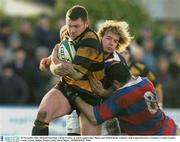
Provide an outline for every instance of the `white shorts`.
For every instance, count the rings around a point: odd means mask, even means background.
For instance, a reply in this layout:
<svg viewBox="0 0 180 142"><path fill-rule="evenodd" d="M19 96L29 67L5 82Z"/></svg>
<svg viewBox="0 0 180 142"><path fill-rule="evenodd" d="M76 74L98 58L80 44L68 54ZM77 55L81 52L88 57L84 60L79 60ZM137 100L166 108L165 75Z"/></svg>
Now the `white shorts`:
<svg viewBox="0 0 180 142"><path fill-rule="evenodd" d="M106 126L106 121L102 123L101 134L103 136L107 136L108 134L108 132Z"/></svg>
<svg viewBox="0 0 180 142"><path fill-rule="evenodd" d="M78 116L75 110L71 113L71 114L67 116L66 121L66 133L73 133L80 134L80 129Z"/></svg>

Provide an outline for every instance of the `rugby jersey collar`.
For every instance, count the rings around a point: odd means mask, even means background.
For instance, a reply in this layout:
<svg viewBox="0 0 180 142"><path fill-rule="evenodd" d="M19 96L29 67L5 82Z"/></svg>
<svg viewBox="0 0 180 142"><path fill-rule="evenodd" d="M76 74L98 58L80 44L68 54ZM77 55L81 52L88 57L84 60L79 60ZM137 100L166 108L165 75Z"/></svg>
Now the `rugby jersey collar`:
<svg viewBox="0 0 180 142"><path fill-rule="evenodd" d="M83 32L73 40L75 41L79 41L83 36L86 32L90 31L90 29L91 28L87 27L84 32Z"/></svg>
<svg viewBox="0 0 180 142"><path fill-rule="evenodd" d="M115 51L108 57L112 56L110 57L113 57L106 60L105 61L105 62L109 62L114 61L120 62L121 60L119 57L118 53Z"/></svg>
<svg viewBox="0 0 180 142"><path fill-rule="evenodd" d="M140 76L136 77L133 76L125 85L118 89L118 90L121 89L126 88L124 87L129 87L133 85L137 84L142 81L142 78Z"/></svg>

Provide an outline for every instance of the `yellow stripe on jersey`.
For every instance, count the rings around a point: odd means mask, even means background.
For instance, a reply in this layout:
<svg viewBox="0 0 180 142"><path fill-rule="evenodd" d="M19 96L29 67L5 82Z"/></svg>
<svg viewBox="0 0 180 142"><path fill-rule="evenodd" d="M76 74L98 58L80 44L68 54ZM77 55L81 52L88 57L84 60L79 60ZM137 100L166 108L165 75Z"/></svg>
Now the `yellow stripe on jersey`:
<svg viewBox="0 0 180 142"><path fill-rule="evenodd" d="M89 80L75 80L67 76L63 77L63 78L67 84L68 83L70 85L74 86L78 89L79 88L85 90L89 92L92 92L92 89L90 85Z"/></svg>
<svg viewBox="0 0 180 142"><path fill-rule="evenodd" d="M100 71L96 71L98 72L92 72L91 76L96 79L102 81L104 78L104 72Z"/></svg>
<svg viewBox="0 0 180 142"><path fill-rule="evenodd" d="M78 56L79 56L90 59L90 60L99 61L96 59L97 57L98 52L97 49L95 49L87 47L82 47L84 48L79 48L76 54Z"/></svg>
<svg viewBox="0 0 180 142"><path fill-rule="evenodd" d="M145 67L145 65L141 63L134 63L136 64L132 64L130 67L130 71L132 75L137 76L147 77L150 81L152 81L155 87L157 84L157 82L155 78L155 75Z"/></svg>
<svg viewBox="0 0 180 142"><path fill-rule="evenodd" d="M86 74L88 71L88 69L84 68L83 67L79 65L75 65L75 69L84 74Z"/></svg>
<svg viewBox="0 0 180 142"><path fill-rule="evenodd" d="M141 75L143 70L144 70L144 65L142 64L138 64L140 63L130 66L130 71L132 75L137 76Z"/></svg>
<svg viewBox="0 0 180 142"><path fill-rule="evenodd" d="M96 34L90 30L86 32L86 34L82 39L94 38L95 39L99 40L97 36L98 35L94 35Z"/></svg>

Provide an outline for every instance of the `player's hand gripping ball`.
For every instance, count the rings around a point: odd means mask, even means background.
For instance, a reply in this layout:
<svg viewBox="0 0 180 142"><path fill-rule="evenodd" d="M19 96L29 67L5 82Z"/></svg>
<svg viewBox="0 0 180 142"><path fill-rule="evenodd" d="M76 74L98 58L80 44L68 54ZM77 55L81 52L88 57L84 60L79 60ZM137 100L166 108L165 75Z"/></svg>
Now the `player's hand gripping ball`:
<svg viewBox="0 0 180 142"><path fill-rule="evenodd" d="M75 49L72 43L69 41L65 39L66 40L61 41L59 45L58 43L58 47L57 54L58 59L63 60L67 62L72 63L73 60L75 55ZM56 73L57 65L56 65L53 63L51 63L50 68L51 73L55 75L57 75Z"/></svg>

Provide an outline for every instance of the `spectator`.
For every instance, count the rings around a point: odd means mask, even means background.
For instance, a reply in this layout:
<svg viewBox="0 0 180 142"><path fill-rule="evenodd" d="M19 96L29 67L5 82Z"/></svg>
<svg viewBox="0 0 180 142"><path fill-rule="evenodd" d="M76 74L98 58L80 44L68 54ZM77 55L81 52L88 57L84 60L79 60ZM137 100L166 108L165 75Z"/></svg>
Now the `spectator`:
<svg viewBox="0 0 180 142"><path fill-rule="evenodd" d="M143 46L144 52L143 61L145 65L146 65L148 69L154 72L156 71L156 67L155 58L153 54L154 46L154 42L152 38L147 38L146 40L145 38L142 44L142 48Z"/></svg>
<svg viewBox="0 0 180 142"><path fill-rule="evenodd" d="M5 21L4 21L0 23L0 41L4 43L6 47L8 44L11 33L11 27L9 23Z"/></svg>
<svg viewBox="0 0 180 142"><path fill-rule="evenodd" d="M177 83L175 82L170 74L169 69L170 64L167 58L166 57L161 55L158 59L157 62L157 68L158 66L157 75L157 79L162 83L162 87L164 94L163 101L164 99L164 107L172 107L174 104L174 100L176 100L176 98L173 99L173 96L176 96L172 94L177 94L177 92L173 89L175 84Z"/></svg>
<svg viewBox="0 0 180 142"><path fill-rule="evenodd" d="M0 72L1 74L2 65L6 63L10 62L14 59L11 52L10 53L8 49L6 49L6 48L2 42L0 42Z"/></svg>
<svg viewBox="0 0 180 142"><path fill-rule="evenodd" d="M34 61L30 60L27 59L26 53L24 49L20 48L15 50L14 49L15 58L13 66L14 68L15 73L22 77L26 82L27 83L30 90L30 94L31 98L30 98L29 102L30 104L32 100L33 101L34 92L36 87L38 86L39 82L36 72L36 67Z"/></svg>
<svg viewBox="0 0 180 142"><path fill-rule="evenodd" d="M56 34L50 29L50 18L47 14L43 14L39 17L38 22L38 24L36 28L35 29L35 37L39 46L44 46L48 47L52 49L57 42Z"/></svg>
<svg viewBox="0 0 180 142"><path fill-rule="evenodd" d="M146 25L144 26L140 29L140 31L139 36L136 41L138 45L142 46L144 41L144 40L149 39L153 38L152 37L152 30L150 26Z"/></svg>
<svg viewBox="0 0 180 142"><path fill-rule="evenodd" d="M2 75L0 77L0 104L26 104L28 100L29 96L29 91L26 83L21 77L14 73L14 71L12 67L12 64L4 64L2 68Z"/></svg>
<svg viewBox="0 0 180 142"><path fill-rule="evenodd" d="M177 32L177 27L174 25L168 25L166 28L166 29L163 34L164 35L162 35L157 39L154 53L156 56L157 57L162 56L160 55L164 55L168 57L169 56L171 56L174 50L178 49L178 45Z"/></svg>
<svg viewBox="0 0 180 142"><path fill-rule="evenodd" d="M171 78L172 76L173 84L172 89L172 93L171 93L173 97L172 98L173 101L171 106L174 107L175 107L179 108L180 106L180 95L177 93L180 92L180 51L176 50L172 53L172 57L171 55L170 60L169 71ZM171 84L170 85L171 87Z"/></svg>
<svg viewBox="0 0 180 142"><path fill-rule="evenodd" d="M20 39L22 43L22 46L28 54L28 58L34 58L34 55L35 49L37 46L37 44L34 36L33 33L32 23L28 20L24 19L22 22L21 20L19 32L18 34Z"/></svg>

